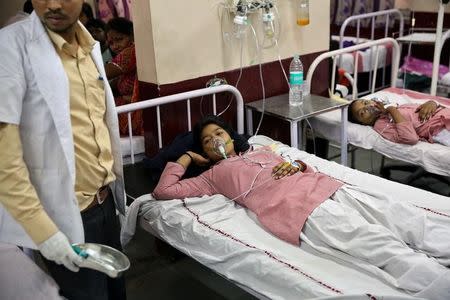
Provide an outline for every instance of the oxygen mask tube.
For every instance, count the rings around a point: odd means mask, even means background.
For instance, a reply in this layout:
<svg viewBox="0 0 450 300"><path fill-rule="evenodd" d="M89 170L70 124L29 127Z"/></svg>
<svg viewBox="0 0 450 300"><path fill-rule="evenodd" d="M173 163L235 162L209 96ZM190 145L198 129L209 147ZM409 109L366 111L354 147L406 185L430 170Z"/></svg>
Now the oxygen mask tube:
<svg viewBox="0 0 450 300"><path fill-rule="evenodd" d="M213 141L213 151L225 159L227 159L226 151L225 148L227 143L222 139L220 138L214 138Z"/></svg>

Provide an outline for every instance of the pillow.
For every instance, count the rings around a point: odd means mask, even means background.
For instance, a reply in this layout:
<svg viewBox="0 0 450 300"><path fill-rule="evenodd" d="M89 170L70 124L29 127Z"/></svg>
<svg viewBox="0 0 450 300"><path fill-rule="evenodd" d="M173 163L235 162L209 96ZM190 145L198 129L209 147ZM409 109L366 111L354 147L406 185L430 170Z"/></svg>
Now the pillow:
<svg viewBox="0 0 450 300"><path fill-rule="evenodd" d="M184 133L178 134L174 139L171 144L161 149L158 154L151 158L145 158L143 162L145 168L151 169L153 179L158 180L168 161L175 161L183 154L188 151L192 151L194 147L193 134L191 131ZM249 148L248 139L249 137L245 135L241 135L235 132L231 132L231 138L234 140L235 148L244 151ZM194 164L190 164L183 177L184 178L196 177L209 168L208 166L204 167L198 166Z"/></svg>

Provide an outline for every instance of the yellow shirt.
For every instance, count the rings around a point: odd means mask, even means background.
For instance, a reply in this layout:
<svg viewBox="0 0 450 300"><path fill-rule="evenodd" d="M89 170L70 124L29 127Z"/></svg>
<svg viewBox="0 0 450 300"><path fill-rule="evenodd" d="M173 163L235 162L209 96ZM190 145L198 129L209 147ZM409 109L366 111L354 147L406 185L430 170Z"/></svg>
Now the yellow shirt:
<svg viewBox="0 0 450 300"><path fill-rule="evenodd" d="M56 33L48 31L49 36L52 41L65 69L68 78L70 91L70 113L74 143L76 172L75 193L78 200L80 210L84 210L94 199L95 194L99 188L115 180L112 170L113 162L109 132L105 120L106 107L104 86L103 81L90 55L94 41L85 30L78 26L76 30L76 36L79 47L71 45ZM0 179L0 201L11 214L23 227L37 245L49 238L58 230L56 226L46 213L41 204L34 188L30 182L27 168L23 160L22 148L18 126L10 124L0 124Z"/></svg>
<svg viewBox="0 0 450 300"><path fill-rule="evenodd" d="M70 112L75 150L76 177L75 188L76 195L79 202L80 210L84 210L94 199L95 195L99 188L112 182L115 178L112 171L113 163L109 133L105 119L106 105L104 83L90 55L94 42L93 38L82 30L81 27L77 27L76 36L80 47L75 47L66 42L61 36L48 30L49 36L55 46L57 52L60 57L69 80L70 96Z"/></svg>

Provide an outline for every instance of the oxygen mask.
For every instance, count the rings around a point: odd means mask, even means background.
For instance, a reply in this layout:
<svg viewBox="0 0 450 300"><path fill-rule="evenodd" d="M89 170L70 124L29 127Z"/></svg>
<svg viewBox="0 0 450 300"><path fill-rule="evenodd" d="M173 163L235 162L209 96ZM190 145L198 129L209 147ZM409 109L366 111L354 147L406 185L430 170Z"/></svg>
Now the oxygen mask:
<svg viewBox="0 0 450 300"><path fill-rule="evenodd" d="M369 105L364 107L364 110L372 116L379 116L381 113L381 111L377 106L373 105Z"/></svg>
<svg viewBox="0 0 450 300"><path fill-rule="evenodd" d="M213 147L212 147L214 152L219 155L225 159L227 158L226 151L226 143L223 139L219 138L214 138L212 142L213 142Z"/></svg>

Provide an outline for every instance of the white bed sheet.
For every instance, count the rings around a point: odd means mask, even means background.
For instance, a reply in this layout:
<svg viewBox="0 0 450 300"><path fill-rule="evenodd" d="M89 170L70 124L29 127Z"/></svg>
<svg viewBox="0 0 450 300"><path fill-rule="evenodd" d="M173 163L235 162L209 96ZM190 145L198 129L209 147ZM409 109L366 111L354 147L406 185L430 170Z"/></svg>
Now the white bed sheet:
<svg viewBox="0 0 450 300"><path fill-rule="evenodd" d="M137 162L141 160L145 157L145 140L144 136L133 136L132 138L132 142L134 154L135 162ZM123 159L123 164L127 164L131 163L131 153L130 138L128 137L121 137L120 139L122 155Z"/></svg>
<svg viewBox="0 0 450 300"><path fill-rule="evenodd" d="M348 123L348 142L358 147L367 149L371 149L390 158L403 161L421 166L426 170L432 173L446 176L450 176L450 153L449 148L439 144L433 144L426 142L420 142L415 145L408 145L391 142L381 137L372 127ZM389 99L391 103L396 103L400 104L409 103L422 103L431 99L437 99L442 105L450 106L450 100L446 98L432 96L416 92L403 90L396 88L390 88L368 95L361 97L366 99L370 99L374 97L381 99ZM310 119L311 125L315 132L330 140L340 142L340 124L341 117L339 111L332 111Z"/></svg>
<svg viewBox="0 0 450 300"><path fill-rule="evenodd" d="M122 242L128 241L133 234L139 214L139 223L144 229L165 241L218 273L261 296L272 299L369 299L367 294L375 295L377 299L412 299L405 294L374 277L370 272L382 272L361 262L361 268L319 254L304 244L300 247L294 246L275 237L261 227L252 213L220 195L182 200L156 201L148 194L137 199L129 209L122 233ZM291 158L301 159L325 173L350 183L379 189L381 185L386 193L395 193L402 200L450 214L450 202L449 198L393 182L348 168L333 162L324 160L294 148L279 144L278 152ZM252 143L267 145L273 143L272 139L262 136L251 138Z"/></svg>
<svg viewBox="0 0 450 300"><path fill-rule="evenodd" d="M132 138L132 142L134 153L135 154L140 154L145 152L145 140L144 136L133 136ZM120 139L122 154L124 156L130 156L131 154L130 138L128 137L121 137Z"/></svg>

